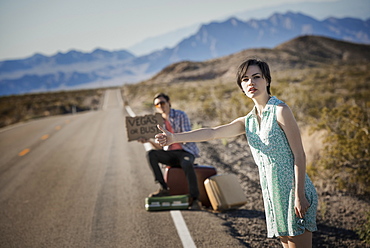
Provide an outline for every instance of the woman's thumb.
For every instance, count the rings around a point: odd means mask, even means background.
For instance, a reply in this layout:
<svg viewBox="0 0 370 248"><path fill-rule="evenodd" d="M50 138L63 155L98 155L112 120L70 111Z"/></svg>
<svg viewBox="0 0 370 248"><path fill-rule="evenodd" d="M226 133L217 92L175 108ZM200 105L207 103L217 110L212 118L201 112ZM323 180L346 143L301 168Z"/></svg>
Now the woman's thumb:
<svg viewBox="0 0 370 248"><path fill-rule="evenodd" d="M166 133L166 132L161 125L159 125L158 123L157 128L164 133Z"/></svg>

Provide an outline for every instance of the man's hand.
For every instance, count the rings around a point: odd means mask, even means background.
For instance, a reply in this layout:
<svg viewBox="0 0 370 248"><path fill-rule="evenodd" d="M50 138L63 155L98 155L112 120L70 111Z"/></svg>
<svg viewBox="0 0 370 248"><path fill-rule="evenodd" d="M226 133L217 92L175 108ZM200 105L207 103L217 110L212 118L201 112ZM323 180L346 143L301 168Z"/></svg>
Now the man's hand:
<svg viewBox="0 0 370 248"><path fill-rule="evenodd" d="M162 146L167 146L173 143L173 134L170 132L164 129L159 125L157 125L157 128L163 132L156 135L155 136L155 142Z"/></svg>
<svg viewBox="0 0 370 248"><path fill-rule="evenodd" d="M149 140L145 138L139 138L137 141L143 144L149 142Z"/></svg>

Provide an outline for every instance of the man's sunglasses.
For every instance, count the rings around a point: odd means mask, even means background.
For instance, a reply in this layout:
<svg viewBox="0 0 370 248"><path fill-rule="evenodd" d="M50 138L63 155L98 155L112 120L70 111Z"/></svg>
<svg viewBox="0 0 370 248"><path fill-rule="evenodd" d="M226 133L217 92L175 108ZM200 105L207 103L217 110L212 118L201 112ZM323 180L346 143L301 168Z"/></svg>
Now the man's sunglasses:
<svg viewBox="0 0 370 248"><path fill-rule="evenodd" d="M167 102L162 101L160 102L159 102L156 104L155 105L156 109L157 108L163 107L166 103Z"/></svg>

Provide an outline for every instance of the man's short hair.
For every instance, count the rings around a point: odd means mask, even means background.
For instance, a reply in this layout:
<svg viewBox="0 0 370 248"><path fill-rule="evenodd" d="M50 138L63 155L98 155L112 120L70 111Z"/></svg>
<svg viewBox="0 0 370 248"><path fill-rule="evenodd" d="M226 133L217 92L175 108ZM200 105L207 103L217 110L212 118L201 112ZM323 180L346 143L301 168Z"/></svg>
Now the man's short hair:
<svg viewBox="0 0 370 248"><path fill-rule="evenodd" d="M153 103L155 99L162 97L168 102L170 101L170 100L169 96L163 93L160 93L156 94L153 100Z"/></svg>

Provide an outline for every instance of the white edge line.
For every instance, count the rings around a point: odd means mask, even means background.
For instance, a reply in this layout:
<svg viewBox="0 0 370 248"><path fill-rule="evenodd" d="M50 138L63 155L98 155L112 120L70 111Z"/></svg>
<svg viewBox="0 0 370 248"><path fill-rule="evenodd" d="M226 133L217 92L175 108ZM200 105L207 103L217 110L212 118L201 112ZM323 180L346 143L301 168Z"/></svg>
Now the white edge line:
<svg viewBox="0 0 370 248"><path fill-rule="evenodd" d="M128 113L131 117L135 117L136 115L132 110L130 107L131 106L125 106L125 108Z"/></svg>
<svg viewBox="0 0 370 248"><path fill-rule="evenodd" d="M192 238L188 229L181 213L179 210L171 210L170 213L176 228L181 241L184 248L196 248L195 244ZM135 117L136 116L134 112L132 110L130 106L125 106L125 108L128 113L131 117ZM151 145L148 143L144 143L145 150L148 151L152 149Z"/></svg>
<svg viewBox="0 0 370 248"><path fill-rule="evenodd" d="M120 108L124 107L123 106L123 100L121 95L121 91L119 90L117 90L117 100L118 98Z"/></svg>
<svg viewBox="0 0 370 248"><path fill-rule="evenodd" d="M8 126L6 126L0 129L0 133L11 130L15 128L21 127L27 125L31 123L32 122L22 122L18 123L15 123Z"/></svg>
<svg viewBox="0 0 370 248"><path fill-rule="evenodd" d="M102 108L104 112L107 108L108 98L109 98L108 95L109 97L108 90L105 91L103 106Z"/></svg>
<svg viewBox="0 0 370 248"><path fill-rule="evenodd" d="M180 237L182 244L184 248L196 248L195 244L192 238L188 229L181 213L179 210L171 210L170 212L172 217L178 233Z"/></svg>
<svg viewBox="0 0 370 248"><path fill-rule="evenodd" d="M153 148L149 143L145 143L143 144L146 151L149 151L153 149Z"/></svg>

